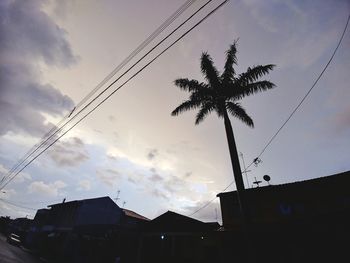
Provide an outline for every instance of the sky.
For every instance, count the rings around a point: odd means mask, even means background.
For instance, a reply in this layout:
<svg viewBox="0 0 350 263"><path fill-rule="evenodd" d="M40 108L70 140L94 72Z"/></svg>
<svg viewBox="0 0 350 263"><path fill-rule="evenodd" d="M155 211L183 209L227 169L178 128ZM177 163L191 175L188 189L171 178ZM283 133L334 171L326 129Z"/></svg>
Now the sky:
<svg viewBox="0 0 350 263"><path fill-rule="evenodd" d="M233 176L223 121L214 114L209 116L199 125L194 125L195 111L173 117L169 113L189 96L173 84L175 79L182 77L204 81L200 68L201 52L208 52L212 57L215 65L221 72L225 59L225 52L235 39L239 39L236 70L239 74L254 65L275 64L276 68L264 78L275 83L276 88L242 99L241 104L254 121L254 130L231 116L238 151L242 153L246 165L250 164L304 96L328 61L342 33L350 11L350 4L347 0L327 1L231 0L181 40L117 92L18 175L0 194L0 215L34 218L35 210L57 202L109 196L122 206L152 219L169 210L188 216L212 199L233 181ZM0 68L0 172L5 175L35 143L68 113L185 1L181 0L118 1L66 0L2 0L0 4ZM253 180L262 180L263 175L269 174L272 184L282 184L335 174L350 170L350 108L349 99L350 35L347 31L342 43L330 66L302 105L261 157L262 162L257 166L252 165L244 180L246 187L252 187ZM117 87L221 1L214 0L198 16L164 43L114 85L112 89ZM198 0L131 62L139 58L162 38L202 5L204 1ZM192 216L203 221L221 220L219 200L215 199L211 204ZM109 83L125 71L126 67L111 79ZM226 191L236 189L233 183Z"/></svg>

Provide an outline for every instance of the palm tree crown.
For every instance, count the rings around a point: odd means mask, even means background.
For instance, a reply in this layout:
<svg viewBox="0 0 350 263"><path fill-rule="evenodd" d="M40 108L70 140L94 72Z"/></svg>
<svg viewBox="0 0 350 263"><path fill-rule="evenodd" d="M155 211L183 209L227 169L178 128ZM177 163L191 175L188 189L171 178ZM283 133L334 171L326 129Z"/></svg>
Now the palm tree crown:
<svg viewBox="0 0 350 263"><path fill-rule="evenodd" d="M180 104L176 109L172 111L172 115L175 116L185 111L198 108L199 110L197 114L195 123L199 124L207 115L213 111L217 113L219 117L223 117L227 112L236 117L251 127L255 127L253 121L242 106L237 101L246 96L273 88L275 86L272 82L265 80L259 81L259 79L273 69L275 65L270 64L266 65L260 65L250 68L244 73L237 75L233 67L237 62L236 54L237 50L236 47L237 41L235 41L226 52L226 61L223 72L221 75L213 64L212 59L208 53L203 52L201 58L201 70L206 80L206 83L191 79L184 78L176 79L174 83L181 89L191 93L189 99Z"/></svg>
<svg viewBox="0 0 350 263"><path fill-rule="evenodd" d="M249 209L244 194L245 187L244 186L233 130L228 114L233 115L251 127L255 127L253 121L242 106L237 101L249 95L270 89L275 86L272 82L265 80L258 80L274 68L273 64L255 66L247 69L246 73L236 74L233 65L237 63L236 55L237 51L236 47L237 41L233 42L226 54L226 60L223 73L219 74L218 70L214 67L213 62L209 54L204 52L201 57L201 70L207 82L198 82L197 80L182 78L175 80L175 85L184 90L190 92L189 99L180 104L171 114L175 116L185 111L199 108L195 123L198 124L210 113L215 110L218 116L224 118L224 122L231 160L237 191L238 200L242 215L242 222L247 223L249 220Z"/></svg>

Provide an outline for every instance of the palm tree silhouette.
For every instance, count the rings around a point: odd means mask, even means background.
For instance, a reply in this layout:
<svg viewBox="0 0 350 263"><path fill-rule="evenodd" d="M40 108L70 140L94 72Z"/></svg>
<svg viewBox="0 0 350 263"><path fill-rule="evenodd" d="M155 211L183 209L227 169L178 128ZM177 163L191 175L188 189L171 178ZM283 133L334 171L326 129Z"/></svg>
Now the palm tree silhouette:
<svg viewBox="0 0 350 263"><path fill-rule="evenodd" d="M254 127L253 119L247 114L245 110L237 101L247 96L273 88L275 86L272 82L265 80L258 80L263 76L273 69L275 65L270 64L266 65L258 65L251 68L249 67L245 73L237 74L232 66L237 63L236 52L237 39L226 52L226 60L223 73L221 75L213 64L212 59L208 53L203 52L201 58L201 70L207 82L200 82L193 79L182 78L174 80L175 85L181 89L190 92L190 97L171 112L171 116L176 116L181 113L188 110L199 109L196 116L195 125L199 124L210 113L215 111L220 118L224 118L225 128L237 191L239 204L244 218L246 215L245 203L243 199L244 185L234 135L229 117L230 114L239 119L249 126Z"/></svg>

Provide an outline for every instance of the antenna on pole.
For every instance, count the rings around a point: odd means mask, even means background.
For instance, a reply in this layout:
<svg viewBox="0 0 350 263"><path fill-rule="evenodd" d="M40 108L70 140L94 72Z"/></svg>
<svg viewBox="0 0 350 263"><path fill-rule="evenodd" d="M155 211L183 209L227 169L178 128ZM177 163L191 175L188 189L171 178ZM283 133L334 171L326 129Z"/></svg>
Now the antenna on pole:
<svg viewBox="0 0 350 263"><path fill-rule="evenodd" d="M255 177L255 181L252 183L254 184L258 185L256 186L259 187L259 184L263 182L258 180L257 180L255 176L254 179Z"/></svg>
<svg viewBox="0 0 350 263"><path fill-rule="evenodd" d="M251 170L247 170L244 159L243 154L241 151L239 154L242 159L243 163L244 170L243 172L245 175L246 180L247 188L249 188L249 183L247 173L250 172L251 172Z"/></svg>
<svg viewBox="0 0 350 263"><path fill-rule="evenodd" d="M114 199L117 203L120 198L119 197L121 191L118 189L117 193L117 197Z"/></svg>
<svg viewBox="0 0 350 263"><path fill-rule="evenodd" d="M123 201L123 207L122 205L123 209L126 203L126 201Z"/></svg>

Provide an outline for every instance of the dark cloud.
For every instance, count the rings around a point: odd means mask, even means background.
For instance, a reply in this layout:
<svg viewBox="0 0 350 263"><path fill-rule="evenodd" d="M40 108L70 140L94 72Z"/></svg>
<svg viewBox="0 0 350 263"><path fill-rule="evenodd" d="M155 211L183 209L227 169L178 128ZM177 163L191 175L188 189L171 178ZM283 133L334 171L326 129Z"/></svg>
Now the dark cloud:
<svg viewBox="0 0 350 263"><path fill-rule="evenodd" d="M0 43L1 51L1 55L10 60L12 56L22 59L42 59L46 64L50 65L67 66L72 64L76 60L66 39L66 32L61 28L45 13L41 9L44 1L34 0L29 1L13 0L6 0L1 2L0 7L1 20L0 29L2 37Z"/></svg>
<svg viewBox="0 0 350 263"><path fill-rule="evenodd" d="M66 33L51 20L41 9L43 1L35 0L29 1L9 0L5 0L0 3L0 90L0 118L1 122L0 135L6 134L7 132L22 133L27 133L34 136L41 136L53 126L49 122L48 124L43 114L48 114L54 116L62 115L66 111L73 107L73 102L68 96L64 95L52 85L41 83L38 68L39 63L42 62L49 66L53 66L66 67L73 64L76 60L66 39Z"/></svg>
<svg viewBox="0 0 350 263"><path fill-rule="evenodd" d="M148 178L148 180L152 182L152 183L156 183L161 182L164 180L162 176L160 176L156 169L153 167L151 168L150 169L151 174Z"/></svg>
<svg viewBox="0 0 350 263"><path fill-rule="evenodd" d="M89 159L89 157L84 144L82 140L76 137L75 137L67 141L59 142L54 145L48 152L49 157L53 160L56 165L61 166L76 166L85 161Z"/></svg>
<svg viewBox="0 0 350 263"><path fill-rule="evenodd" d="M190 172L186 172L185 175L186 178L190 177L192 174L191 170Z"/></svg>
<svg viewBox="0 0 350 263"><path fill-rule="evenodd" d="M115 161L117 161L118 160L116 156L109 154L107 154L107 156L110 160Z"/></svg>
<svg viewBox="0 0 350 263"><path fill-rule="evenodd" d="M152 160L156 158L158 154L158 150L156 149L152 149L148 152L147 157L149 160Z"/></svg>
<svg viewBox="0 0 350 263"><path fill-rule="evenodd" d="M155 183L158 182L164 181L163 180L163 179L159 174L155 173L154 173L150 176L149 180Z"/></svg>

